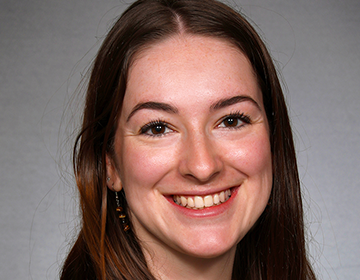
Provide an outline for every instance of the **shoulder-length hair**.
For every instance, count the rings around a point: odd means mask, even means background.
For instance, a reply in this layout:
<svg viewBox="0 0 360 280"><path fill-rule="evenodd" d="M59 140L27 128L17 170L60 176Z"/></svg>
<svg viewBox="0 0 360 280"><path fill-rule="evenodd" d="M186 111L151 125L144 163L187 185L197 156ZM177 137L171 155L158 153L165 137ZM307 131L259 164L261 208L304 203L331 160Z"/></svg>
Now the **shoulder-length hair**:
<svg viewBox="0 0 360 280"><path fill-rule="evenodd" d="M281 86L272 59L259 35L244 17L227 6L215 0L139 0L130 6L117 21L106 37L95 59L89 81L81 131L78 136L74 147L73 162L77 186L79 190L82 219L81 230L63 266L61 279L154 279L149 270L137 238L132 231L124 232L116 214L114 194L106 186L106 171L105 160L106 154L112 155L115 132L127 84L127 75L136 54L150 45L180 34L186 34L213 37L228 41L239 49L250 61L262 92L264 105L270 128L270 136L273 170L273 185L268 206L257 222L237 246L232 279L282 279L295 280L316 279L306 256L302 202L292 132ZM126 200L121 196L122 203L126 212Z"/></svg>

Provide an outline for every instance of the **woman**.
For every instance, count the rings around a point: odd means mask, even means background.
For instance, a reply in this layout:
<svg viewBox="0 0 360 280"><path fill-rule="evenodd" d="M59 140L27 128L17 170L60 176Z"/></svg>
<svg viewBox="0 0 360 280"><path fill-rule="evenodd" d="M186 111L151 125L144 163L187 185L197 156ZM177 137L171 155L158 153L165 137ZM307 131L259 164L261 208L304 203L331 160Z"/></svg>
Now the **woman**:
<svg viewBox="0 0 360 280"><path fill-rule="evenodd" d="M228 7L213 0L141 0L134 3L120 18L107 35L94 63L89 83L82 127L74 148L74 166L80 197L82 216L81 231L64 265L61 279L315 279L305 249L302 203L293 140L286 107L282 92L272 60L259 36L243 17Z"/></svg>

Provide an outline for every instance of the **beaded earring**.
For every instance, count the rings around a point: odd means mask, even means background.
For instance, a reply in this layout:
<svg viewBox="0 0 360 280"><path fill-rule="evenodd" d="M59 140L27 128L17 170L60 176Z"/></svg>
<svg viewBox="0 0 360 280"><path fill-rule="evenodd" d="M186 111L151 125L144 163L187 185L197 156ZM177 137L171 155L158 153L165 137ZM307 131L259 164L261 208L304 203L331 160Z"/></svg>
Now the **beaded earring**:
<svg viewBox="0 0 360 280"><path fill-rule="evenodd" d="M120 206L120 202L119 199L117 191L116 193L115 191L116 201L117 206L116 211L118 212L119 218L122 224L124 232L127 232L130 228L127 222L126 215L123 211L123 207Z"/></svg>

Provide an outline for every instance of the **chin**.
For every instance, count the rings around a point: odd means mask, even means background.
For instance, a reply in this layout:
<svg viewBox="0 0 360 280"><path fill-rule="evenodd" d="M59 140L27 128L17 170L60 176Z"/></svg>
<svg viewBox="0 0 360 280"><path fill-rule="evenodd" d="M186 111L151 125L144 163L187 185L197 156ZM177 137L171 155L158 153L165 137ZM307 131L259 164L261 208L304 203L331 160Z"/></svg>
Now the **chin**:
<svg viewBox="0 0 360 280"><path fill-rule="evenodd" d="M188 239L187 238L188 242L179 246L179 250L186 255L191 256L197 258L208 259L215 258L234 252L235 254L236 247L241 238L233 238L228 235L223 233L215 234L202 234L201 232L197 232L192 238Z"/></svg>

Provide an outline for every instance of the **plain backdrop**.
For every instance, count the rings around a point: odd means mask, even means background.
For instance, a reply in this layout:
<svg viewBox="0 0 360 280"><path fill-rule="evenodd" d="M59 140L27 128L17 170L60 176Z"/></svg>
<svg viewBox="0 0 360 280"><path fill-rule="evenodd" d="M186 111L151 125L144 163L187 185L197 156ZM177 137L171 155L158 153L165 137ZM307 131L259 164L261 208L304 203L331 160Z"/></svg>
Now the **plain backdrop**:
<svg viewBox="0 0 360 280"><path fill-rule="evenodd" d="M128 5L128 1L112 0L105 1L87 0L66 1L48 0L0 0L0 15L0 203L0 279L57 279L61 264L68 249L67 245L76 232L77 214L75 186L71 172L70 153L73 140L72 130L81 110L79 98L70 103L78 85L106 32L116 18ZM360 226L358 222L360 210L359 173L360 131L360 0L306 0L300 1L278 0L228 1L254 22L265 40L282 75L294 131L305 204L306 221L311 257L320 279L360 279Z"/></svg>

